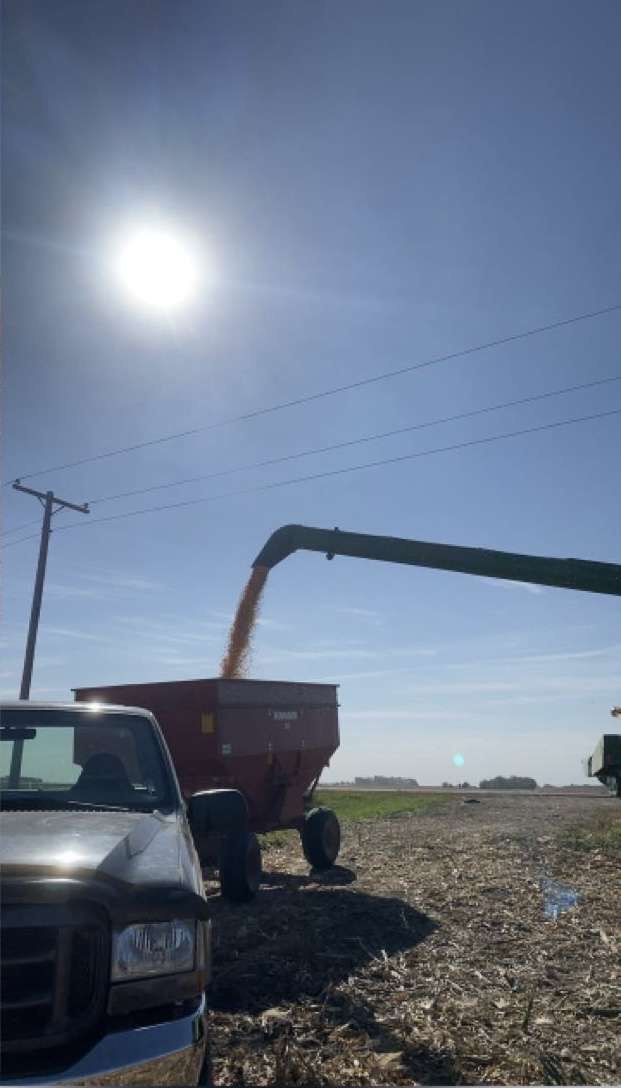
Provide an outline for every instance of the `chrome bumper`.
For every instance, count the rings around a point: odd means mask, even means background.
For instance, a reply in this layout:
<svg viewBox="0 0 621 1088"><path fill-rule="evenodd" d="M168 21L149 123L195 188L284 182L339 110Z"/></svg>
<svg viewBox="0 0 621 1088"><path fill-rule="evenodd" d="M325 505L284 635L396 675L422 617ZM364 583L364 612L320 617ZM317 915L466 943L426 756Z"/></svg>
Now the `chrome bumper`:
<svg viewBox="0 0 621 1088"><path fill-rule="evenodd" d="M21 1088L28 1085L66 1085L93 1088L97 1086L172 1085L177 1086L197 1086L206 1060L207 1048L205 1025L205 999L191 1015L173 1021L108 1034L72 1066L52 1075L0 1080L1 1088Z"/></svg>

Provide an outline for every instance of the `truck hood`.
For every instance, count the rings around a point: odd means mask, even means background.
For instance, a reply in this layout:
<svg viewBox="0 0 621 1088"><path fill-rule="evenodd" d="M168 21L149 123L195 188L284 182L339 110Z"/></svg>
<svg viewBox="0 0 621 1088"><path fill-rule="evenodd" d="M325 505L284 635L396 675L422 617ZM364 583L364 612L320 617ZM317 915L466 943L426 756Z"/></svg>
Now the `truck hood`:
<svg viewBox="0 0 621 1088"><path fill-rule="evenodd" d="M132 885L159 884L178 884L182 882L183 859L179 856L182 839L178 814L164 815L158 813L83 811L38 811L3 811L0 820L0 863L3 875L14 877L70 877L76 875L95 875Z"/></svg>

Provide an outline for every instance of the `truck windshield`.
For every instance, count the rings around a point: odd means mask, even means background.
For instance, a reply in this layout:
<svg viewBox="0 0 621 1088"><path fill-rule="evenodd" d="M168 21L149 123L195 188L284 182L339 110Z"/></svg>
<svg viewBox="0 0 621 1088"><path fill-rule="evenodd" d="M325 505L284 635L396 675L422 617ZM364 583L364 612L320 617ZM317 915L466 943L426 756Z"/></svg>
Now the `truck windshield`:
<svg viewBox="0 0 621 1088"><path fill-rule="evenodd" d="M76 711L59 709L41 710L27 707L2 711L0 726L0 783L2 807L96 807L148 810L174 807L174 791L171 777L150 721L137 715L112 714L104 710Z"/></svg>

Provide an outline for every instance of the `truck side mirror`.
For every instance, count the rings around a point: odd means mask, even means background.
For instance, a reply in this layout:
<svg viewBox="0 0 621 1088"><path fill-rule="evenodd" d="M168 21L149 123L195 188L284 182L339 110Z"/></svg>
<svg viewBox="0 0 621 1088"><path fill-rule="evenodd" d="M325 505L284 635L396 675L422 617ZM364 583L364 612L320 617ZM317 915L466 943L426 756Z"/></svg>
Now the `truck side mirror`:
<svg viewBox="0 0 621 1088"><path fill-rule="evenodd" d="M190 797L188 808L189 821L194 836L199 838L212 832L227 833L246 829L248 821L248 810L247 803L242 793L234 789L214 789L196 793Z"/></svg>

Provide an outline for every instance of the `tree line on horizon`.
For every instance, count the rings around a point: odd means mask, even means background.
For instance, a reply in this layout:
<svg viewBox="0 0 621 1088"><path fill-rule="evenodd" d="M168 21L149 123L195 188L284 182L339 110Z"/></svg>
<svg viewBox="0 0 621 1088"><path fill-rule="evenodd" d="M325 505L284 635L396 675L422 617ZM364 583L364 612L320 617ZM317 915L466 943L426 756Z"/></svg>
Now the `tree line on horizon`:
<svg viewBox="0 0 621 1088"><path fill-rule="evenodd" d="M508 776L498 775L488 779L482 779L479 783L478 787L466 781L454 783L447 781L442 782L440 788L445 789L466 789L535 790L540 788L536 780L528 776L520 776L514 775ZM374 775L376 776L356 776L353 781L324 782L323 786L335 786L365 789L366 788L401 789L405 790L419 788L419 782L414 778L395 776ZM587 783L577 784L573 783L562 786L556 786L545 782L541 789L592 789L601 791L604 787L599 784Z"/></svg>

